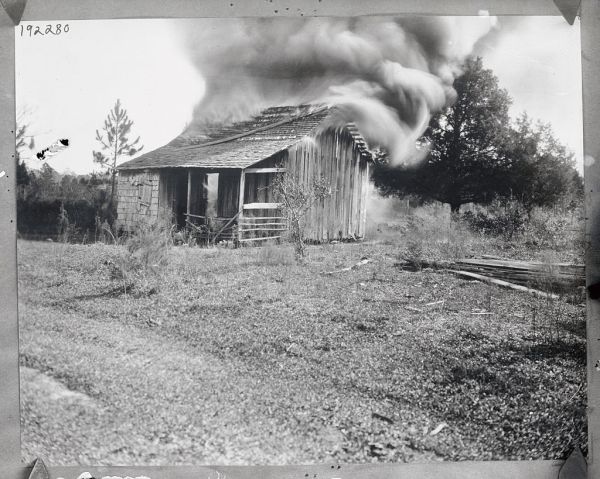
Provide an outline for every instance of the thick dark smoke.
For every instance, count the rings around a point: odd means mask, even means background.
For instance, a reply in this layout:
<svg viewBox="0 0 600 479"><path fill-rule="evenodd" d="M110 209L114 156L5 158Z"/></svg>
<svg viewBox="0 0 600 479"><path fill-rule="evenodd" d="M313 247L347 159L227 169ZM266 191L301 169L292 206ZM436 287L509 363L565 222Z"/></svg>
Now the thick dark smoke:
<svg viewBox="0 0 600 479"><path fill-rule="evenodd" d="M191 136L199 133L208 122L228 122L244 119L269 106L309 103L324 103L338 106L338 118L340 122L354 121L372 147L384 147L396 163L408 163L419 158L416 141L426 128L431 115L453 101L454 93L451 85L465 56L469 54L477 40L489 31L493 23L491 18L410 17L396 19L388 18L362 17L358 18L323 18L213 19L190 23L186 35L187 47L194 62L206 81L205 97L196 108L193 121L185 133Z"/></svg>

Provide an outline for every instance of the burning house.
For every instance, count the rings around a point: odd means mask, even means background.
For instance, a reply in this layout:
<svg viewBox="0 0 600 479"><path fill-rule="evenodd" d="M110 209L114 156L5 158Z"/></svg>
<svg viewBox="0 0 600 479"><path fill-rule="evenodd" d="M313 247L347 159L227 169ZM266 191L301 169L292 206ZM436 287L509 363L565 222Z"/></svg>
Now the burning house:
<svg viewBox="0 0 600 479"><path fill-rule="evenodd" d="M191 25L184 32L186 50L191 62L201 74L203 95L185 132L170 143L119 166L118 218L123 228L132 229L138 222L171 214L178 226L197 228L209 237L245 241L281 236L287 226L271 185L278 174L289 174L300 184L308 186L314 178L323 178L331 184L332 196L313 205L305 218L305 238L315 241L363 237L365 230L367 192L371 154L366 144L386 151L391 165L413 165L425 156L417 144L433 115L454 101L453 82L461 61L481 34L491 27L486 18L474 29L464 29L464 21L456 18L401 18L387 19L369 18L226 19ZM268 108L251 118L258 108L283 104L300 106ZM322 108L319 104L336 105Z"/></svg>
<svg viewBox="0 0 600 479"><path fill-rule="evenodd" d="M275 175L288 174L297 182L310 188L315 178L324 178L331 186L331 195L312 204L305 217L305 238L317 242L339 239L364 237L370 164L372 156L365 141L354 124L340 121L335 107L302 105L291 107L271 107L247 121L236 122L225 127L208 126L200 137L193 138L181 136L166 145L120 165L118 179L118 221L123 229L133 229L137 223L169 215L178 226L192 228L209 240L232 239L242 242L281 237L287 227L281 206L276 200L272 185Z"/></svg>

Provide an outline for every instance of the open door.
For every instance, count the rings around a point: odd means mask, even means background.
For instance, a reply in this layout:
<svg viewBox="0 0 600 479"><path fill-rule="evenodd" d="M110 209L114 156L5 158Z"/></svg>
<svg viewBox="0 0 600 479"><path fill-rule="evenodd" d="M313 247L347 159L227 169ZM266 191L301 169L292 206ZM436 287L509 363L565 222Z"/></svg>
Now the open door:
<svg viewBox="0 0 600 479"><path fill-rule="evenodd" d="M206 214L206 208L207 200L206 196L207 190L205 183L206 179L206 175L200 171L191 169L169 169L161 172L160 183L160 202L163 212L171 215L173 222L180 229L186 227L188 221L196 217L204 217Z"/></svg>

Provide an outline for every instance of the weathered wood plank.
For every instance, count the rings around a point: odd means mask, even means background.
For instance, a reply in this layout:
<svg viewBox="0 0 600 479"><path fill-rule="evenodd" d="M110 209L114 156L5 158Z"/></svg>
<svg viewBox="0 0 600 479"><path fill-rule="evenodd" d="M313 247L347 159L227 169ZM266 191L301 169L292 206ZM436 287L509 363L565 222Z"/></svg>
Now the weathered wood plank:
<svg viewBox="0 0 600 479"><path fill-rule="evenodd" d="M361 210L360 213L360 228L359 237L365 237L366 233L367 205L368 200L369 178L369 163L365 160L361 160L365 162L364 174L362 184Z"/></svg>
<svg viewBox="0 0 600 479"><path fill-rule="evenodd" d="M263 231L269 231L276 232L283 231L287 231L287 227L281 228L276 228L268 227L266 228L243 228L239 229L244 233L248 232Z"/></svg>
<svg viewBox="0 0 600 479"><path fill-rule="evenodd" d="M242 209L245 210L268 209L278 209L282 207L281 203L250 203L242 205Z"/></svg>
<svg viewBox="0 0 600 479"><path fill-rule="evenodd" d="M187 203L186 210L188 215L190 214L191 210L191 204L192 184L192 180L191 169L188 169L187 180Z"/></svg>
<svg viewBox="0 0 600 479"><path fill-rule="evenodd" d="M262 168L247 168L245 171L246 174L273 173L282 173L287 171L287 169L286 168L276 167L264 167Z"/></svg>
<svg viewBox="0 0 600 479"><path fill-rule="evenodd" d="M288 225L284 222L251 222L243 221L238 223L242 226L260 227L265 226L286 226Z"/></svg>
<svg viewBox="0 0 600 479"><path fill-rule="evenodd" d="M260 241L262 241L274 239L279 239L282 237L280 236L272 236L270 237L263 237L249 238L238 240L241 242Z"/></svg>
<svg viewBox="0 0 600 479"><path fill-rule="evenodd" d="M265 216L261 217L255 216L245 216L241 221L247 222L245 221L264 220L274 220L278 219L285 220L286 218L282 216Z"/></svg>
<svg viewBox="0 0 600 479"><path fill-rule="evenodd" d="M244 170L241 170L240 175L239 185L238 202L238 218L241 219L244 217L244 213L245 189L245 174ZM240 229L238 229L238 241L242 242L242 233Z"/></svg>
<svg viewBox="0 0 600 479"><path fill-rule="evenodd" d="M451 272L460 276L470 278L508 288L529 293L540 297L553 299L558 300L559 296L555 294L545 292L520 285L497 279L492 278L474 273L458 270L448 270Z"/></svg>

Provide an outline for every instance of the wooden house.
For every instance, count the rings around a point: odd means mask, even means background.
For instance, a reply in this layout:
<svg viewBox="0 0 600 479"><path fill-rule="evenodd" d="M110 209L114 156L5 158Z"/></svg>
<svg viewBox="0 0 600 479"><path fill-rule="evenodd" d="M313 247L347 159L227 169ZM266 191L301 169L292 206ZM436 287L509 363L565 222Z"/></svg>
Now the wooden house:
<svg viewBox="0 0 600 479"><path fill-rule="evenodd" d="M166 214L180 227L188 226L207 235L209 240L232 239L239 241L254 241L282 236L287 226L281 205L275 202L274 193L270 187L275 175L290 174L296 181L310 185L316 176L331 183L331 196L313 204L305 217L305 238L315 242L364 237L369 179L369 167L372 157L366 143L353 124L339 123L335 107L302 105L291 107L272 107L249 120L230 125L206 128L201 137L179 137L166 145L120 165L118 169L118 222L123 229L132 230L141 221L151 220Z"/></svg>

